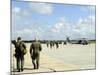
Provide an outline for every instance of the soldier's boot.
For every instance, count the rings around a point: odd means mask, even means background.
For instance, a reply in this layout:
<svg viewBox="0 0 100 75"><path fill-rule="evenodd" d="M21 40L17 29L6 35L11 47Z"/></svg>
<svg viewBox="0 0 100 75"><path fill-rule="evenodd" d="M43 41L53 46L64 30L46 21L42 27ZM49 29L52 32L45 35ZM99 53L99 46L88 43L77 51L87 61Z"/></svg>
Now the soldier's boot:
<svg viewBox="0 0 100 75"><path fill-rule="evenodd" d="M23 68L21 68L21 71L23 71Z"/></svg>
<svg viewBox="0 0 100 75"><path fill-rule="evenodd" d="M20 72L20 69L18 69L18 72Z"/></svg>
<svg viewBox="0 0 100 75"><path fill-rule="evenodd" d="M21 64L21 71L23 71L23 64Z"/></svg>

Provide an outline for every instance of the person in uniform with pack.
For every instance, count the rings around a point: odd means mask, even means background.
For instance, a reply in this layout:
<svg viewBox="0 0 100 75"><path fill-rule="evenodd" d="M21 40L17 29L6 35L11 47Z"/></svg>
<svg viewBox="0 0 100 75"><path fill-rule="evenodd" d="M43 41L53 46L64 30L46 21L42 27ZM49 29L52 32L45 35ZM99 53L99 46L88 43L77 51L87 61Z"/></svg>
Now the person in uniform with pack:
<svg viewBox="0 0 100 75"><path fill-rule="evenodd" d="M15 40L13 43L15 46L15 54L14 55L16 59L16 64L18 72L23 71L24 61L24 55L27 53L26 46L21 40L21 37L18 37L17 39L17 43Z"/></svg>
<svg viewBox="0 0 100 75"><path fill-rule="evenodd" d="M56 46L57 49L59 47L59 43L57 42L55 42Z"/></svg>
<svg viewBox="0 0 100 75"><path fill-rule="evenodd" d="M36 40L31 44L30 49L30 53L32 60L32 64L33 62L34 69L38 69L39 67L39 62L40 56L40 52L42 49L41 44L38 40L34 39Z"/></svg>

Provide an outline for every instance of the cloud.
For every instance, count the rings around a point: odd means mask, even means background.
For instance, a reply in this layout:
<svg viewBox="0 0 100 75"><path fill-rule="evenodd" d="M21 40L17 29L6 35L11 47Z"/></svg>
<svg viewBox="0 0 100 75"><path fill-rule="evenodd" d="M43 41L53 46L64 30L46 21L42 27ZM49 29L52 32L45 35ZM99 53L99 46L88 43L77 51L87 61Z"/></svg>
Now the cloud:
<svg viewBox="0 0 100 75"><path fill-rule="evenodd" d="M16 7L15 6L12 10L13 13L20 13L21 9L22 8Z"/></svg>
<svg viewBox="0 0 100 75"><path fill-rule="evenodd" d="M68 22L66 18L63 18L63 20L61 16L56 23L48 28L47 30L43 29L44 28L38 25L39 24L33 25L32 25L29 27L24 28L21 30L14 31L17 32L13 34L17 37L19 36L17 35L19 35L26 39L31 39L37 37L41 39L51 39L49 40L53 39L51 40L60 39L64 39L67 37L65 36L70 36L72 38L95 38L95 17L93 16L89 16L83 19L84 18L82 18L78 20L76 24L74 24L74 25Z"/></svg>
<svg viewBox="0 0 100 75"><path fill-rule="evenodd" d="M56 24L51 27L51 32L55 32L53 33L59 32L57 33L61 32L61 30L65 25L65 21L62 21L61 17L58 22Z"/></svg>
<svg viewBox="0 0 100 75"><path fill-rule="evenodd" d="M31 39L36 37L40 37L41 32L42 34L41 27L38 27L39 25L33 21L31 16L30 15L30 14L27 9L23 9L19 7L13 7L12 10L12 39L16 39L16 37L20 36L25 39Z"/></svg>
<svg viewBox="0 0 100 75"><path fill-rule="evenodd" d="M56 23L51 30L53 32L60 32L61 29L64 25L64 23L60 22L58 23Z"/></svg>
<svg viewBox="0 0 100 75"><path fill-rule="evenodd" d="M65 39L66 35L70 35L71 33L70 33L71 32L71 24L67 21L66 17L60 17L58 20L49 30L50 34L48 33L49 35L51 35L52 39ZM52 34L51 34L52 33ZM59 38L58 38L59 37Z"/></svg>
<svg viewBox="0 0 100 75"><path fill-rule="evenodd" d="M28 10L29 9L23 9L20 7L16 6L12 8L12 31L15 32L17 30L26 28L30 25L34 24L34 21L33 23L32 17Z"/></svg>
<svg viewBox="0 0 100 75"><path fill-rule="evenodd" d="M43 35L41 27L39 27L35 28L34 25L31 29L30 27L18 30L14 30L16 31L11 33L15 36L11 36L14 38L12 39L17 39L15 37L21 36L22 38L27 39L32 39L33 37L33 39L37 38L41 38L42 34Z"/></svg>
<svg viewBox="0 0 100 75"><path fill-rule="evenodd" d="M12 27L13 33L12 31L13 35L12 37L14 38L20 36L21 36L26 39L31 39L37 37L43 39L65 39L67 35L68 36L71 36L73 38L94 38L95 36L95 17L94 15L88 16L85 18L80 18L77 22L77 23L73 25L73 24L70 23L67 19L67 17L63 16L58 18L57 22L51 26L47 28L47 25L43 25L46 26L44 27L48 29L44 30L46 29L42 29L44 28L38 25L40 24L34 24L33 20L31 23L31 19L29 16L29 19L26 17L30 15L24 14L22 13L25 13L25 10L20 9L22 8L16 7L12 9L12 17L13 17L12 21L13 27L12 25L13 29ZM27 37L28 36L30 37Z"/></svg>
<svg viewBox="0 0 100 75"><path fill-rule="evenodd" d="M53 25L50 29L50 33L48 33L49 36L50 34L52 38L57 39L57 37L60 37L58 39L61 38L59 39L64 39L67 37L65 36L70 36L72 38L84 38L95 39L95 16L91 15L93 16L87 16L86 18L82 18L78 20L76 24L73 25L72 23L68 22L68 20L64 17L60 17L57 23Z"/></svg>
<svg viewBox="0 0 100 75"><path fill-rule="evenodd" d="M30 39L36 36L39 37L43 37L41 36L45 34L42 32L46 31L40 28L44 28L38 25L40 24L35 23L33 19L32 20L33 15L32 17L33 12L45 15L50 14L52 14L53 10L53 6L51 4L45 3L32 3L34 2L30 3L30 1L27 5L27 8L25 8L17 6L13 6L12 9L12 38L14 39L19 36L21 36L25 38L25 39L29 39L30 38ZM29 37L27 37L28 35Z"/></svg>
<svg viewBox="0 0 100 75"><path fill-rule="evenodd" d="M88 6L88 9L92 10L90 11L95 11L95 6Z"/></svg>
<svg viewBox="0 0 100 75"><path fill-rule="evenodd" d="M79 19L79 21L78 21L76 26L74 26L74 33L79 35L81 37L90 38L94 38L95 36L95 16L89 16L83 19ZM92 36L94 37L91 37Z"/></svg>
<svg viewBox="0 0 100 75"><path fill-rule="evenodd" d="M16 6L15 5L12 9L12 36L14 39L19 36L20 36L25 39L35 39L33 38L37 37L41 39L65 39L67 35L68 36L71 36L73 38L79 38L84 37L89 38L93 37L94 39L95 35L95 17L94 15L88 16L85 18L83 18L83 17L78 20L77 21L75 24L72 24L67 18L67 17L70 18L67 16L59 15L59 18L56 18L59 20L52 19L53 17L52 15L54 15L53 12L53 6L51 4L43 3L28 3L29 8L24 8ZM52 18L51 17L49 22L53 25L48 25L46 21L44 24L42 21L37 22L39 21L33 20L33 13L39 13L36 15L42 14L43 16L46 15L53 14L51 15L50 15ZM92 10L92 11L96 8L92 7L87 7L87 8L85 7L86 11L88 8L88 10ZM80 16L81 18L81 15ZM52 21L53 20L55 21ZM43 26L42 24L43 23Z"/></svg>
<svg viewBox="0 0 100 75"><path fill-rule="evenodd" d="M87 11L95 12L95 8L96 10L95 6L81 6L81 8L80 6L81 10L86 12Z"/></svg>
<svg viewBox="0 0 100 75"><path fill-rule="evenodd" d="M51 4L45 3L29 3L29 5L32 11L40 14L52 14L53 10L53 8Z"/></svg>

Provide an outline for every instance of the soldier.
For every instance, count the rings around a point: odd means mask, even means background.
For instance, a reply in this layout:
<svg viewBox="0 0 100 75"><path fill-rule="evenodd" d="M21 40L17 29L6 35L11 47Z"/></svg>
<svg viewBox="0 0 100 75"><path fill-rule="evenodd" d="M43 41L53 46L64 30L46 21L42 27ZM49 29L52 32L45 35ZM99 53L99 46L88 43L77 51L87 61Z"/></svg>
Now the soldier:
<svg viewBox="0 0 100 75"><path fill-rule="evenodd" d="M52 41L52 45L54 48L55 42L55 41Z"/></svg>
<svg viewBox="0 0 100 75"><path fill-rule="evenodd" d="M59 43L57 42L55 42L56 46L57 49L59 47Z"/></svg>
<svg viewBox="0 0 100 75"><path fill-rule="evenodd" d="M49 42L47 40L47 47L49 47Z"/></svg>
<svg viewBox="0 0 100 75"><path fill-rule="evenodd" d="M38 69L39 68L39 64L40 52L42 50L40 42L38 40L34 40L36 41L32 43L30 47L30 53L32 60L32 64L33 62L34 69Z"/></svg>
<svg viewBox="0 0 100 75"><path fill-rule="evenodd" d="M68 36L67 38L67 43L71 43L70 39L69 38Z"/></svg>
<svg viewBox="0 0 100 75"><path fill-rule="evenodd" d="M17 63L16 62L18 72L23 71L24 61L24 55L25 55L27 51L26 50L26 45L21 41L21 37L18 37L17 39L17 43L15 40L13 43L15 46L15 54L14 55L16 59Z"/></svg>
<svg viewBox="0 0 100 75"><path fill-rule="evenodd" d="M50 48L52 48L52 45L53 47L52 41L50 41Z"/></svg>

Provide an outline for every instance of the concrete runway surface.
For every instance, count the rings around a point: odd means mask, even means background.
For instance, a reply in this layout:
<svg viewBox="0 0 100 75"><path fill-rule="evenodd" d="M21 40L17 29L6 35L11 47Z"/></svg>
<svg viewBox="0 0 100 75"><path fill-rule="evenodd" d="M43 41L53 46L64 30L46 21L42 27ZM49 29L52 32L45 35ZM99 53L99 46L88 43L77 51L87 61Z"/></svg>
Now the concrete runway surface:
<svg viewBox="0 0 100 75"><path fill-rule="evenodd" d="M26 69L22 72L16 72L16 61L14 57L13 58L14 51L14 47L12 44L12 51L11 49L12 53L11 58L12 59L11 70L12 74L17 74L32 73L48 72L66 71L78 70L91 69L95 69L95 43L93 44L84 45L76 44L69 44L65 45L61 44L60 43L59 48L55 48L57 47L55 46L51 49L49 46L48 49L46 44L42 44L42 49L43 47L40 57L40 68L38 70L34 70L33 67L29 52L29 48L31 43L25 43L27 47L27 54L25 56L25 60L24 69Z"/></svg>

